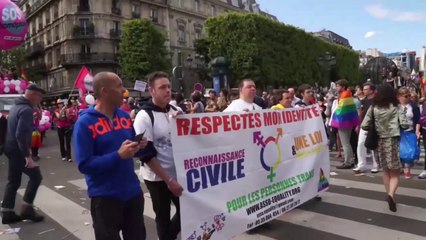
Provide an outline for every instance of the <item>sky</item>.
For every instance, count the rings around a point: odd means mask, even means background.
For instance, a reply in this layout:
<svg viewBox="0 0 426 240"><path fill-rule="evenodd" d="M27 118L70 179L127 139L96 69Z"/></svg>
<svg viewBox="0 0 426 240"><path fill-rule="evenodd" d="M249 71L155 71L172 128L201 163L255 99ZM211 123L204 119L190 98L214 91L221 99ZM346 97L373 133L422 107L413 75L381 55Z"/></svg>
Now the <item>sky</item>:
<svg viewBox="0 0 426 240"><path fill-rule="evenodd" d="M330 30L348 39L354 50L365 50L369 48L376 48L385 53L397 52L405 50L417 51L418 56L422 47L426 44L426 0L256 0L262 10L276 16L280 22L301 28L308 32L319 31L323 29Z"/></svg>

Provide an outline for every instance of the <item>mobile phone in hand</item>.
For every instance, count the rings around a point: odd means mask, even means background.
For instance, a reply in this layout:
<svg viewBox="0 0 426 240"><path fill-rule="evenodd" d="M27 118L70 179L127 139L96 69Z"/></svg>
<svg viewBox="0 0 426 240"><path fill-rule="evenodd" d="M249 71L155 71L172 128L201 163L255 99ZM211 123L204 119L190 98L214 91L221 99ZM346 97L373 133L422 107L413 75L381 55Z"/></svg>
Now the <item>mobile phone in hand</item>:
<svg viewBox="0 0 426 240"><path fill-rule="evenodd" d="M143 136L144 138L145 130L144 132L139 134L134 137L134 142L139 142L143 141Z"/></svg>

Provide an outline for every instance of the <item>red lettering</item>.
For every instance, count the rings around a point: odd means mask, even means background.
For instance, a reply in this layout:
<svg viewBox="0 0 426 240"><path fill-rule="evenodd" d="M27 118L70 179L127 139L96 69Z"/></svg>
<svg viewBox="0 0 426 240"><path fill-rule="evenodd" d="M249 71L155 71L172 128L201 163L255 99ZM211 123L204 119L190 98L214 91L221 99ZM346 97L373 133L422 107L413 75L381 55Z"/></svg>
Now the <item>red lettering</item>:
<svg viewBox="0 0 426 240"><path fill-rule="evenodd" d="M209 117L204 117L202 118L201 119L201 125L203 126L202 133L203 134L208 134L212 133L212 127L210 123L211 123L211 118Z"/></svg>
<svg viewBox="0 0 426 240"><path fill-rule="evenodd" d="M233 131L237 131L241 128L240 119L239 115L238 115L234 114L236 115L231 115L231 123L232 129Z"/></svg>
<svg viewBox="0 0 426 240"><path fill-rule="evenodd" d="M249 113L249 128L255 128L254 119L254 114L253 113Z"/></svg>
<svg viewBox="0 0 426 240"><path fill-rule="evenodd" d="M108 126L104 124L103 119L101 118L97 119L99 120L95 125L94 127L96 132L97 132L98 135L103 135L107 133L108 132L109 132Z"/></svg>
<svg viewBox="0 0 426 240"><path fill-rule="evenodd" d="M114 129L115 130L120 130L122 128L118 117L116 117L113 119Z"/></svg>
<svg viewBox="0 0 426 240"><path fill-rule="evenodd" d="M255 116L255 124L256 128L260 128L262 126L261 117L260 113L255 113L254 118Z"/></svg>
<svg viewBox="0 0 426 240"><path fill-rule="evenodd" d="M311 108L311 110L314 116L316 117L320 116L320 112L319 114L317 107L318 106Z"/></svg>
<svg viewBox="0 0 426 240"><path fill-rule="evenodd" d="M194 118L196 117L192 118L191 131L191 135L200 135L199 126L200 128L200 118Z"/></svg>
<svg viewBox="0 0 426 240"><path fill-rule="evenodd" d="M264 118L264 126L268 126L272 125L272 112L264 112L263 116Z"/></svg>
<svg viewBox="0 0 426 240"><path fill-rule="evenodd" d="M231 131L230 124L230 122L229 115L224 115L223 118L223 127L225 132Z"/></svg>
<svg viewBox="0 0 426 240"><path fill-rule="evenodd" d="M182 136L183 135L185 136L189 134L189 132L190 120L185 118L177 118L176 120L177 128L177 132L178 136Z"/></svg>
<svg viewBox="0 0 426 240"><path fill-rule="evenodd" d="M216 133L218 132L218 129L221 124L222 126L222 118L219 116L214 116L212 117L213 125L213 132Z"/></svg>
<svg viewBox="0 0 426 240"><path fill-rule="evenodd" d="M121 125L124 129L130 129L131 127L131 123L130 119L124 117L120 119L120 123Z"/></svg>
<svg viewBox="0 0 426 240"><path fill-rule="evenodd" d="M189 163L187 162L189 162L186 158L184 161L184 166L185 170L188 170L189 168Z"/></svg>
<svg viewBox="0 0 426 240"><path fill-rule="evenodd" d="M287 121L285 122L289 123L293 122L292 116L292 112L294 111L287 111L285 112Z"/></svg>
<svg viewBox="0 0 426 240"><path fill-rule="evenodd" d="M243 121L243 126L242 127L243 129L247 129L248 114L241 114L240 117L242 117Z"/></svg>
<svg viewBox="0 0 426 240"><path fill-rule="evenodd" d="M89 125L89 128L92 132L92 138L95 139L97 135L95 128L93 125Z"/></svg>

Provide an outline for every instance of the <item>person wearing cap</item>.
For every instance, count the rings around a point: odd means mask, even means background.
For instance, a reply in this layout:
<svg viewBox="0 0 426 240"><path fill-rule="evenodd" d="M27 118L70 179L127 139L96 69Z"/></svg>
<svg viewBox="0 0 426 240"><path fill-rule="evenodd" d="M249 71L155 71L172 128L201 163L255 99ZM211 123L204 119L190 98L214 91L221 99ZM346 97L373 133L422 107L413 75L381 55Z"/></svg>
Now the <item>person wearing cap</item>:
<svg viewBox="0 0 426 240"><path fill-rule="evenodd" d="M71 139L72 135L71 122L71 116L69 116L66 104L68 101L65 99L58 99L57 103L58 107L55 111L55 115L57 123L57 129L60 146L60 150L62 159L62 161L65 161L72 162L71 153Z"/></svg>
<svg viewBox="0 0 426 240"><path fill-rule="evenodd" d="M2 223L7 224L15 223L24 220L30 220L34 222L42 221L45 218L34 210L33 204L38 188L42 180L40 169L36 162L33 161L30 150L31 146L33 126L33 108L39 104L45 91L33 83L26 90L24 96L18 99L9 112L6 138L4 148L4 152L8 160L8 181L6 187L4 196L1 207ZM14 210L17 191L21 184L22 173L26 174L29 178L23 199L21 215L17 215Z"/></svg>

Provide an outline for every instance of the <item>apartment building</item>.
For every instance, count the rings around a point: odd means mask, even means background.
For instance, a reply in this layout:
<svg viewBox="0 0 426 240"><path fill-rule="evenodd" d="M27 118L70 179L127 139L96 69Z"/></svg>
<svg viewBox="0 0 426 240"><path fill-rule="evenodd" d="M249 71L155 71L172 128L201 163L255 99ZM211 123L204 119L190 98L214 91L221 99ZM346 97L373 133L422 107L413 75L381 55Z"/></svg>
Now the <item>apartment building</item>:
<svg viewBox="0 0 426 240"><path fill-rule="evenodd" d="M29 24L29 31L25 45L29 55L29 60L26 67L35 70L44 77L39 84L53 96L70 91L81 67L84 65L94 72L105 71L117 71L118 67L117 56L122 25L126 20L143 18L151 20L167 37L166 44L170 51L173 64L176 65L178 61L178 56L184 59L190 55L194 56L194 41L205 36L204 22L209 17L232 11L249 11L258 12L273 19L274 17L261 11L254 0L101 0L22 0L17 2L26 14Z"/></svg>

